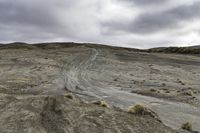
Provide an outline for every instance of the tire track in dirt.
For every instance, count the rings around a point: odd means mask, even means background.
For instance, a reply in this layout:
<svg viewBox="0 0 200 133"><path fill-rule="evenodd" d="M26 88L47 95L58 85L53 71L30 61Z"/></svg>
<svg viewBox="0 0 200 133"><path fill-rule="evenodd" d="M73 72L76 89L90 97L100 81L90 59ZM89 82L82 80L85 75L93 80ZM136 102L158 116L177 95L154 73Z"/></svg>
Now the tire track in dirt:
<svg viewBox="0 0 200 133"><path fill-rule="evenodd" d="M156 98L134 94L127 92L115 89L115 87L106 86L102 84L102 88L100 83L97 83L93 81L91 81L87 73L87 69L92 66L96 59L100 51L101 50L91 49L86 57L82 56L78 56L78 57L74 59L71 65L71 69L67 71L65 69L64 72L64 79L65 87L72 92L77 94L87 100L102 99L106 101L113 106L119 107L124 109L128 109L126 108L131 105L140 103L146 105L156 112L160 117L164 124L173 128L176 129L180 128L183 123L188 121L192 122L194 129L200 131L200 108L192 106L188 104L177 102L173 102Z"/></svg>

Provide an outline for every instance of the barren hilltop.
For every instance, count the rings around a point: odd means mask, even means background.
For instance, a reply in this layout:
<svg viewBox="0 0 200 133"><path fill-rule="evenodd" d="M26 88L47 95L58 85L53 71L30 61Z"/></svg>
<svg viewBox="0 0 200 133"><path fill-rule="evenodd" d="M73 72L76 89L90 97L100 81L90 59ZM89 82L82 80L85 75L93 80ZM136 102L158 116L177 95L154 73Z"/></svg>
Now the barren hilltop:
<svg viewBox="0 0 200 133"><path fill-rule="evenodd" d="M59 43L25 44L27 43L19 43L5 44L0 44L0 129L1 133L68 133L179 133L187 133L191 132L196 133L200 130L200 47L179 48L175 47L165 48L159 48L144 50L106 46L93 44Z"/></svg>

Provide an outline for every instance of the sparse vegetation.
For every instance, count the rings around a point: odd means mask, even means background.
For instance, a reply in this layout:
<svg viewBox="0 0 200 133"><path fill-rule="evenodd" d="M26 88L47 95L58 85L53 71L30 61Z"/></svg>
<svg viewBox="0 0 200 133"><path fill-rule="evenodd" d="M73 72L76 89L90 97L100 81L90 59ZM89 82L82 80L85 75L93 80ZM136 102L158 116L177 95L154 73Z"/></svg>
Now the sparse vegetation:
<svg viewBox="0 0 200 133"><path fill-rule="evenodd" d="M162 122L159 117L155 112L148 108L142 105L138 104L134 106L130 106L128 109L128 113L140 115L148 115L160 122Z"/></svg>
<svg viewBox="0 0 200 133"><path fill-rule="evenodd" d="M150 53L124 50L124 48L108 48L93 44L59 44L55 43L47 44L36 46L30 44L31 49L22 48L0 49L1 60L0 65L1 70L0 87L0 103L1 107L0 124L0 132L6 132L9 128L9 132L17 132L24 133L29 130L35 132L74 132L95 132L99 133L108 132L118 132L164 133L189 132L181 129L182 123L191 122L193 130L199 129L200 125L199 119L200 91L199 85L200 77L200 70L198 66L200 65L200 55L193 56L176 54ZM162 118L163 124L158 122L158 115ZM31 123L32 123L21 127L20 124ZM127 105L133 105L129 109ZM178 84L177 77L180 80ZM185 86L180 84L184 82ZM191 74L196 71L196 74Z"/></svg>
<svg viewBox="0 0 200 133"><path fill-rule="evenodd" d="M188 87L189 90L192 90L192 87Z"/></svg>
<svg viewBox="0 0 200 133"><path fill-rule="evenodd" d="M195 95L194 97L193 95L192 99L196 99Z"/></svg>
<svg viewBox="0 0 200 133"><path fill-rule="evenodd" d="M149 64L149 67L152 67L153 65L154 64Z"/></svg>
<svg viewBox="0 0 200 133"><path fill-rule="evenodd" d="M189 122L182 124L181 128L188 131L192 131L192 124Z"/></svg>
<svg viewBox="0 0 200 133"><path fill-rule="evenodd" d="M184 85L186 84L179 79L177 79L177 83L181 83L179 84Z"/></svg>
<svg viewBox="0 0 200 133"><path fill-rule="evenodd" d="M200 54L200 48L196 47L168 47L166 48L157 48L149 49L148 52L152 52L165 53L172 53L187 54Z"/></svg>
<svg viewBox="0 0 200 133"><path fill-rule="evenodd" d="M151 92L156 92L156 90L154 89L150 89Z"/></svg>
<svg viewBox="0 0 200 133"><path fill-rule="evenodd" d="M185 85L186 84L182 82L181 85Z"/></svg>
<svg viewBox="0 0 200 133"><path fill-rule="evenodd" d="M185 94L189 96L193 96L193 92L190 90L188 91L186 91Z"/></svg>
<svg viewBox="0 0 200 133"><path fill-rule="evenodd" d="M170 93L170 91L168 90L166 91L164 92L166 93Z"/></svg>
<svg viewBox="0 0 200 133"><path fill-rule="evenodd" d="M143 115L147 112L147 108L143 106L138 104L138 105L132 106L131 105L128 109L129 114L130 113Z"/></svg>
<svg viewBox="0 0 200 133"><path fill-rule="evenodd" d="M116 79L115 77L114 81L118 81L117 77Z"/></svg>
<svg viewBox="0 0 200 133"><path fill-rule="evenodd" d="M70 93L66 93L65 92L64 97L71 99L74 99L74 96Z"/></svg>
<svg viewBox="0 0 200 133"><path fill-rule="evenodd" d="M102 107L109 108L109 105L104 101L96 101L92 103L98 105Z"/></svg>

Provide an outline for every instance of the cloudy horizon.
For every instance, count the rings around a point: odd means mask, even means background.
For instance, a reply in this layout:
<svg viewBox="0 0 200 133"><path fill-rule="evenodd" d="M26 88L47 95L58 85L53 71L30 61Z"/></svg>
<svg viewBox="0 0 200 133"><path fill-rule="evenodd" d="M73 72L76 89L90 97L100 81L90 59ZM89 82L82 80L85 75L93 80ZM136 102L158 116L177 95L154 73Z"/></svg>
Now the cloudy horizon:
<svg viewBox="0 0 200 133"><path fill-rule="evenodd" d="M35 43L42 42L72 42L95 43L112 45L126 47L145 48L169 46L182 46L199 45L200 39L200 0L183 0L179 1L169 0L91 0L61 0L63 1L52 0L0 0L0 43L19 42Z"/></svg>

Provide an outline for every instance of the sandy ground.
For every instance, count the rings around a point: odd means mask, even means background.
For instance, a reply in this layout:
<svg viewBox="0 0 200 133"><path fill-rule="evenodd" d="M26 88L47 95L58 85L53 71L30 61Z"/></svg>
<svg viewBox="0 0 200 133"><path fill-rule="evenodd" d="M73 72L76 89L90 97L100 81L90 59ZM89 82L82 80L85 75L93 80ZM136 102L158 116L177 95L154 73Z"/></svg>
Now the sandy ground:
<svg viewBox="0 0 200 133"><path fill-rule="evenodd" d="M30 46L7 48L0 48L0 93L8 95L39 96L56 96L63 95L67 90L78 96L80 98L90 102L93 100L102 99L106 101L112 106L121 108L125 110L131 105L138 104L144 104L156 112L160 117L164 124L178 130L183 123L188 121L191 122L195 130L200 130L200 82L200 57L187 55L147 53L117 48L90 46L73 46L68 47L57 45L49 45L47 46Z"/></svg>
<svg viewBox="0 0 200 133"><path fill-rule="evenodd" d="M144 116L134 115L123 111L119 111L90 104L86 104L82 102L77 99L71 99L61 96L43 96L39 95L35 96L28 95L24 96L14 95L4 95L6 94L0 96L0 113L1 111L0 118L0 127L1 133L117 133L115 132L122 133L176 133L178 132L167 127L155 119L148 116Z"/></svg>

